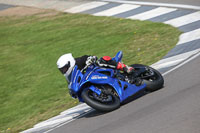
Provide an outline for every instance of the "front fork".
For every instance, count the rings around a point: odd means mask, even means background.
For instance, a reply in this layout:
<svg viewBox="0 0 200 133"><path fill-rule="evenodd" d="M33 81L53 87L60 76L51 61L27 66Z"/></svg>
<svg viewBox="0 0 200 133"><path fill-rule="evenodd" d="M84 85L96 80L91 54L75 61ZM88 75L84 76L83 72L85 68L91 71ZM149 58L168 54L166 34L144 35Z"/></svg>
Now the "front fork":
<svg viewBox="0 0 200 133"><path fill-rule="evenodd" d="M89 88L90 90L94 92L99 96L101 95L101 90L96 87L93 85L92 84Z"/></svg>

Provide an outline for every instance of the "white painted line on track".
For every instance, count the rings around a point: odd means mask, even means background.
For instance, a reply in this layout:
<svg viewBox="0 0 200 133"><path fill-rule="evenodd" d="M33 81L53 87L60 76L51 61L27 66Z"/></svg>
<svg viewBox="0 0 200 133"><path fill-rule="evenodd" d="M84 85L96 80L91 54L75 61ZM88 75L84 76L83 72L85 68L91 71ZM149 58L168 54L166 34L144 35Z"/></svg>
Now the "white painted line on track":
<svg viewBox="0 0 200 133"><path fill-rule="evenodd" d="M169 24L175 27L179 27L184 25L189 24L196 21L200 20L200 11L196 12L186 15L176 18L163 22L166 24Z"/></svg>
<svg viewBox="0 0 200 133"><path fill-rule="evenodd" d="M83 4L79 6L73 7L64 11L65 12L73 13L77 13L92 9L97 7L102 6L106 4L108 4L108 2L88 2L90 3Z"/></svg>
<svg viewBox="0 0 200 133"><path fill-rule="evenodd" d="M197 29L195 30L181 34L179 37L179 42L175 45L178 45L192 41L199 39L200 39L200 29Z"/></svg>
<svg viewBox="0 0 200 133"><path fill-rule="evenodd" d="M159 16L176 10L178 9L173 8L159 7L154 9L153 9L149 11L144 12L139 14L128 17L130 19L134 19L145 20Z"/></svg>
<svg viewBox="0 0 200 133"><path fill-rule="evenodd" d="M174 8L178 8L189 9L200 10L200 6L187 5L181 4L175 4L161 3L147 2L132 1L122 0L102 0L100 1L111 2L120 3L133 4L140 5L155 6L170 7Z"/></svg>
<svg viewBox="0 0 200 133"><path fill-rule="evenodd" d="M70 122L78 118L87 113L91 112L91 110L93 110L91 107L84 103L80 104L74 107L60 113L60 115L58 115L49 119L39 123L33 126L35 127L28 129L24 131L21 132L23 133L38 132L38 131L47 129L49 131L48 129L51 128L49 129L54 129L65 123L65 124Z"/></svg>
<svg viewBox="0 0 200 133"><path fill-rule="evenodd" d="M167 67L173 66L179 63L185 59L187 58L181 58L183 59L172 60L174 61L165 62L161 64L153 66L152 67L156 69L159 69Z"/></svg>
<svg viewBox="0 0 200 133"><path fill-rule="evenodd" d="M152 65L151 66L156 69L159 69L168 67L173 66L178 64L184 60L185 60L189 57L199 52L200 50L200 49L197 49L195 50L181 54L167 58L163 59Z"/></svg>
<svg viewBox="0 0 200 133"><path fill-rule="evenodd" d="M177 69L182 66L191 61L199 56L200 56L200 50L194 55L192 55L192 57L185 61L173 68L166 72L162 74L164 76Z"/></svg>
<svg viewBox="0 0 200 133"><path fill-rule="evenodd" d="M44 132L45 133L51 132L52 131L60 127L73 121L85 115L90 113L91 112L95 110L93 109L92 109L87 112L79 115L78 117L74 118L69 121L63 123L55 127Z"/></svg>
<svg viewBox="0 0 200 133"><path fill-rule="evenodd" d="M60 123L62 123L70 120L73 119L73 116L69 116L59 119L47 122L46 122L39 124L35 125L34 128L39 128L47 126L56 125ZM79 116L79 114L76 115Z"/></svg>
<svg viewBox="0 0 200 133"><path fill-rule="evenodd" d="M138 8L139 7L141 6L137 5L125 4L121 4L123 5L120 5L116 7L106 10L104 10L104 11L93 14L93 15L98 16L111 16L124 12L134 9Z"/></svg>

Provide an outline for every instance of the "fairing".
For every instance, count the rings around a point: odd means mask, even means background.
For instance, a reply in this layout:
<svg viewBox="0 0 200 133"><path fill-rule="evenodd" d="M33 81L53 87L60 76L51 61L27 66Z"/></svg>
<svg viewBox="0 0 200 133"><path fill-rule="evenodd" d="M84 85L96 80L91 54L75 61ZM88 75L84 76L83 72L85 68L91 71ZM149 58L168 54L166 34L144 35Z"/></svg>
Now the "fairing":
<svg viewBox="0 0 200 133"><path fill-rule="evenodd" d="M106 84L111 86L117 93L119 97L121 102L128 98L128 97L133 95L139 91L145 88L146 86L147 85L143 84L139 86L133 85L135 84L130 84L127 82L115 78L114 73L115 73L113 69L105 68L101 68L97 66L93 65L91 65L86 71L83 75L80 70L79 71L76 65L74 68L71 77L71 81L68 87L73 98L74 96L74 98L78 97L79 101L84 102L81 97L81 93L83 89L88 88L93 91L99 95L101 92L98 88L94 89L95 85L104 85ZM122 57L122 53L118 52L118 53L115 58L116 58L116 60L120 61ZM89 87L88 85L89 82Z"/></svg>

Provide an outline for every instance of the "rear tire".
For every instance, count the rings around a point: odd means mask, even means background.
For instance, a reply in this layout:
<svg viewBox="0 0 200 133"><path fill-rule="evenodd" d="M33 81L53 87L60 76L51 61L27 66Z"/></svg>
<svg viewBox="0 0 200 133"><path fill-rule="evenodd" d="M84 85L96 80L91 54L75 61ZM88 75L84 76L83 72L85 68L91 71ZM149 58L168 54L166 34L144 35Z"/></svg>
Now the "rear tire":
<svg viewBox="0 0 200 133"><path fill-rule="evenodd" d="M112 102L107 103L103 103L95 99L91 96L91 93L95 93L93 92L89 89L85 89L83 90L81 95L86 104L87 104L93 108L99 111L103 112L107 112L112 111L120 107L120 101L118 97L111 93L107 95L110 95L112 98Z"/></svg>
<svg viewBox="0 0 200 133"><path fill-rule="evenodd" d="M138 68L141 67L146 67L153 71L154 73L154 74L153 78L147 79L143 79L142 84L146 84L146 86L145 90L151 92L158 90L162 88L164 84L164 80L162 74L161 76L160 72L153 68L149 66L138 64L133 64L135 65L130 65L133 67L137 69L138 66Z"/></svg>

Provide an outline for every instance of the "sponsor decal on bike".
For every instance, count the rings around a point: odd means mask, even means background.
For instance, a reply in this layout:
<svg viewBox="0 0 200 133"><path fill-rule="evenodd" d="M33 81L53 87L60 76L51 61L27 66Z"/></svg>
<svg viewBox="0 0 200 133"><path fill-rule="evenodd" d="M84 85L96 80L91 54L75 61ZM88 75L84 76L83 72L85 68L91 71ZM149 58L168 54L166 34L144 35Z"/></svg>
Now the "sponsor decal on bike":
<svg viewBox="0 0 200 133"><path fill-rule="evenodd" d="M108 77L107 76L103 76L95 75L90 78L92 79L108 79Z"/></svg>

